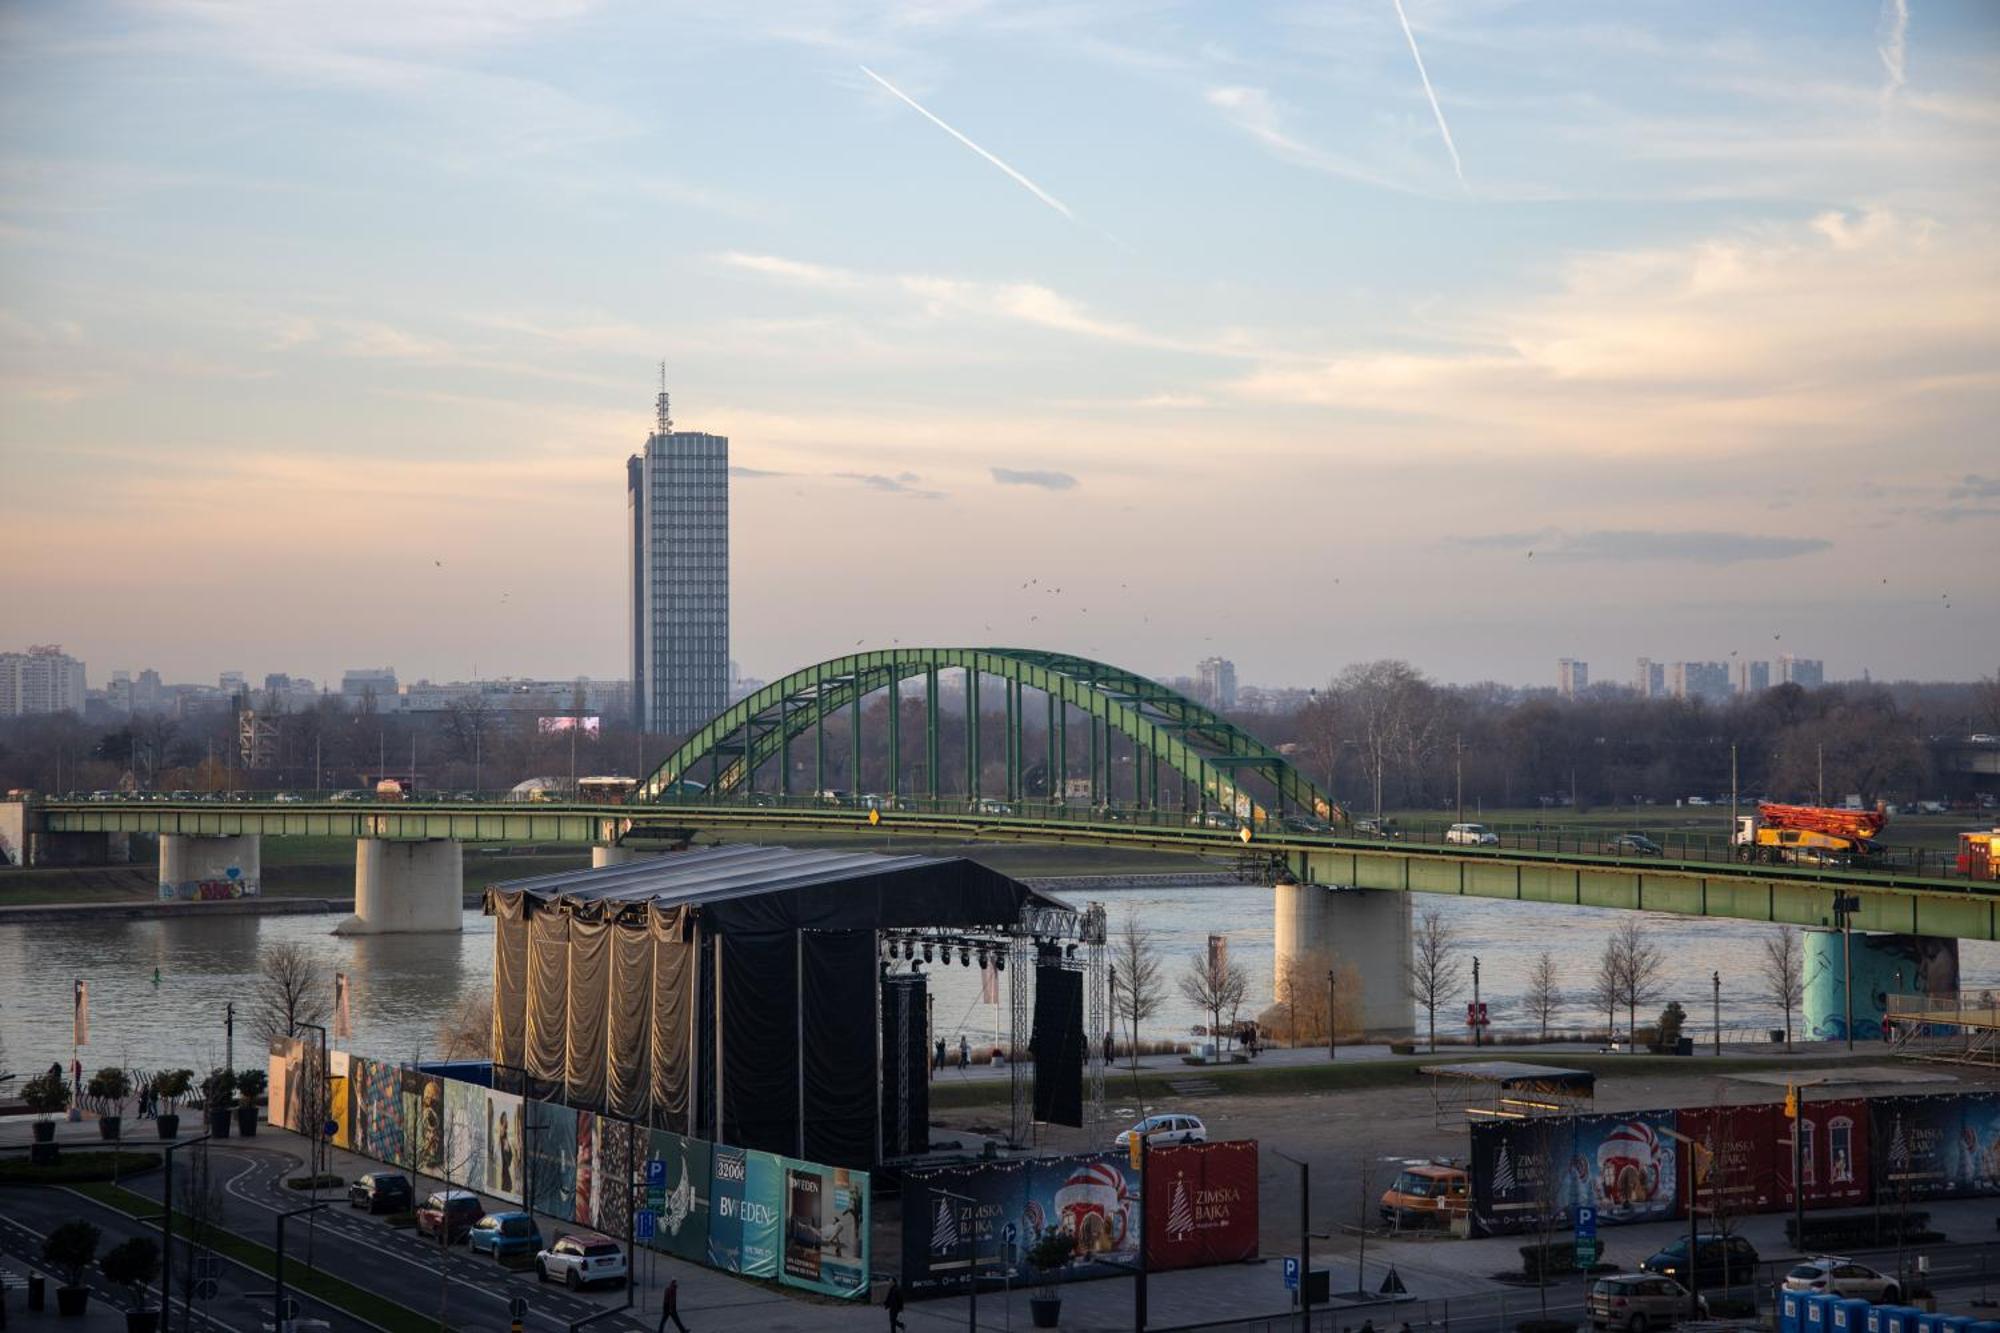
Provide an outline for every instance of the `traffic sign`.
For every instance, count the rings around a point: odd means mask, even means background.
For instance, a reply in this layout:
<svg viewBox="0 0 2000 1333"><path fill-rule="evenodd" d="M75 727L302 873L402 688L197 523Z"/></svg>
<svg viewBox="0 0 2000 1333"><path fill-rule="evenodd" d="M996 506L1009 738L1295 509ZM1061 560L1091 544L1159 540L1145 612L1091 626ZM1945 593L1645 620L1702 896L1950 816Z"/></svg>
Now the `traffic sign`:
<svg viewBox="0 0 2000 1333"><path fill-rule="evenodd" d="M871 808L868 814L868 821L871 826L879 825L881 821L881 815L879 809Z"/></svg>
<svg viewBox="0 0 2000 1333"><path fill-rule="evenodd" d="M1575 1247L1575 1258L1578 1267L1587 1270L1596 1263L1601 1253L1601 1243L1594 1237L1586 1238L1578 1237Z"/></svg>
<svg viewBox="0 0 2000 1333"><path fill-rule="evenodd" d="M645 1168L645 1184L649 1187L658 1187L664 1185L666 1176L666 1164L663 1159L653 1158L646 1161Z"/></svg>
<svg viewBox="0 0 2000 1333"><path fill-rule="evenodd" d="M323 1129L323 1137L331 1140L339 1136L339 1126L336 1120L329 1118L325 1123Z"/></svg>
<svg viewBox="0 0 2000 1333"><path fill-rule="evenodd" d="M1016 1223L1009 1222L1004 1225L1002 1233L1004 1244L1011 1245L1016 1241L1018 1233Z"/></svg>
<svg viewBox="0 0 2000 1333"><path fill-rule="evenodd" d="M196 1298L204 1301L214 1299L219 1291L219 1284L216 1278L210 1277L205 1277L197 1280L194 1286L194 1294Z"/></svg>
<svg viewBox="0 0 2000 1333"><path fill-rule="evenodd" d="M1575 1234L1580 1239L1593 1239L1597 1236L1598 1218L1595 1206L1584 1205L1577 1208L1575 1222Z"/></svg>
<svg viewBox="0 0 2000 1333"><path fill-rule="evenodd" d="M509 1310L510 1318L517 1320L525 1318L529 1308L529 1302L527 1297L520 1295L515 1295L509 1302Z"/></svg>
<svg viewBox="0 0 2000 1333"><path fill-rule="evenodd" d="M1283 1279L1285 1288L1290 1291L1295 1291L1299 1289L1300 1271L1299 1259L1295 1256L1285 1256L1283 1260Z"/></svg>
<svg viewBox="0 0 2000 1333"><path fill-rule="evenodd" d="M642 1210L636 1216L636 1238L641 1241L651 1241L655 1234L655 1214L649 1210Z"/></svg>

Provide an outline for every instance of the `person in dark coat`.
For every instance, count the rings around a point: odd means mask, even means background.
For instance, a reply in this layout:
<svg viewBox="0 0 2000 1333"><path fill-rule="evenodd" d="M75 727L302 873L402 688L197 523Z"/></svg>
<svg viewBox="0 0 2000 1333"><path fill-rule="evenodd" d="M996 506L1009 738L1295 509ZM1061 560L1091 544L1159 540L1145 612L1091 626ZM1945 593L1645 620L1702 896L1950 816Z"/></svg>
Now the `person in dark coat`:
<svg viewBox="0 0 2000 1333"><path fill-rule="evenodd" d="M899 1333L906 1328L901 1318L904 1305L904 1298L898 1282L893 1278L884 1298L884 1307L890 1317L890 1333Z"/></svg>
<svg viewBox="0 0 2000 1333"><path fill-rule="evenodd" d="M665 1333L670 1319L679 1333L689 1333L678 1312L678 1279L670 1279L664 1293L662 1309L658 1325L658 1333Z"/></svg>

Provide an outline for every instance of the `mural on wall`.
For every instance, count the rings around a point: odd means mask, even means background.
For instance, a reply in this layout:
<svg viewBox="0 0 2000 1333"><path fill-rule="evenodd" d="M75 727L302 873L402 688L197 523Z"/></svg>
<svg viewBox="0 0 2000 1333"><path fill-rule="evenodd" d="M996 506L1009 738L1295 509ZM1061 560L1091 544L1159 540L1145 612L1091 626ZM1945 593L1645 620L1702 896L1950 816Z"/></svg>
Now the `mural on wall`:
<svg viewBox="0 0 2000 1333"><path fill-rule="evenodd" d="M1889 995L1955 997L1959 988L1958 940L1895 934L1810 930L1805 933L1803 1016L1807 1033L1814 1039L1845 1040L1846 1031L1845 977L1848 966L1852 967L1855 1039L1882 1041Z"/></svg>
<svg viewBox="0 0 2000 1333"><path fill-rule="evenodd" d="M441 1080L443 1087L443 1159L448 1178L455 1184L476 1192L490 1192L486 1186L487 1089L479 1085L455 1080Z"/></svg>
<svg viewBox="0 0 2000 1333"><path fill-rule="evenodd" d="M528 1114L528 1123L524 1138L528 1167L527 1186L532 1191L535 1211L573 1221L577 1174L578 1111L558 1104L535 1102Z"/></svg>
<svg viewBox="0 0 2000 1333"><path fill-rule="evenodd" d="M905 1284L912 1290L936 1290L965 1283L975 1246L984 1272L1001 1252L1003 1227L1014 1223L1018 1237L1030 1237L1052 1227L1067 1233L1072 1246L1069 1264L1053 1274L1058 1278L1099 1275L1136 1262L1143 1222L1137 1176L1124 1154L1103 1153L1024 1161L1000 1162L906 1173L904 1190L903 1269ZM1015 1250L1014 1279L1027 1280L1023 1244Z"/></svg>
<svg viewBox="0 0 2000 1333"><path fill-rule="evenodd" d="M402 1074L405 1150L414 1153L410 1163L416 1171L442 1176L444 1164L444 1125L443 1080L415 1069L403 1069Z"/></svg>
<svg viewBox="0 0 2000 1333"><path fill-rule="evenodd" d="M353 1091L353 1146L356 1151L385 1163L405 1165L404 1105L400 1070L391 1064L356 1056L350 1062Z"/></svg>
<svg viewBox="0 0 2000 1333"><path fill-rule="evenodd" d="M485 1192L515 1203L522 1202L521 1178L523 1165L521 1116L522 1100L520 1095L487 1090L485 1100L486 1127L482 1142L486 1152L482 1176Z"/></svg>
<svg viewBox="0 0 2000 1333"><path fill-rule="evenodd" d="M632 1124L621 1119L597 1115L597 1186L593 1218L596 1229L610 1236L626 1236L631 1220L631 1179L634 1170L643 1170L643 1158L635 1158L632 1151Z"/></svg>
<svg viewBox="0 0 2000 1333"><path fill-rule="evenodd" d="M652 1130L649 1137L651 1158L663 1163L662 1184L647 1204L656 1215L655 1247L687 1260L707 1263L709 1250L710 1190L710 1145L705 1141L687 1138L662 1130Z"/></svg>

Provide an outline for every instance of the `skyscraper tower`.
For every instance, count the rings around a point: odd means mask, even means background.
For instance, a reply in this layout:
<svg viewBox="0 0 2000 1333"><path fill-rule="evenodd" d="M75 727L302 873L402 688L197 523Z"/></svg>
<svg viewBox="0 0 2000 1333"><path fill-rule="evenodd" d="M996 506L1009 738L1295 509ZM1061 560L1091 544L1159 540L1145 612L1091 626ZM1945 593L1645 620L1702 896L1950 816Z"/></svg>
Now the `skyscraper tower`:
<svg viewBox="0 0 2000 1333"><path fill-rule="evenodd" d="M662 362L654 431L627 465L632 564L631 640L635 723L646 731L681 735L700 726L725 708L730 684L728 450L727 437L674 429Z"/></svg>

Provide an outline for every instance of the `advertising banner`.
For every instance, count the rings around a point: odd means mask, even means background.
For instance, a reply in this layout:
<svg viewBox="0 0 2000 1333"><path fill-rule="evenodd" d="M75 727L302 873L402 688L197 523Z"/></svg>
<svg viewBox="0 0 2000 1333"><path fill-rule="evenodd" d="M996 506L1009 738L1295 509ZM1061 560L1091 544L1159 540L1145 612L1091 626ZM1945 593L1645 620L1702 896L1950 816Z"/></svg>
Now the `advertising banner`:
<svg viewBox="0 0 2000 1333"><path fill-rule="evenodd" d="M1960 1179L1960 1163L1968 1161L1963 1142L1966 1129L1965 1099L1956 1095L1882 1097L1872 1100L1870 1121L1877 1204L1944 1197L1973 1192L1969 1181Z"/></svg>
<svg viewBox="0 0 2000 1333"><path fill-rule="evenodd" d="M600 1114L596 1118L597 1162L593 1223L596 1229L609 1236L624 1237L631 1225L632 1170L643 1169L643 1158L635 1159L633 1151L632 1123Z"/></svg>
<svg viewBox="0 0 2000 1333"><path fill-rule="evenodd" d="M870 1190L868 1174L841 1167L829 1167L783 1158L784 1246L780 1278L785 1284L851 1299L866 1297L869 1279Z"/></svg>
<svg viewBox="0 0 2000 1333"><path fill-rule="evenodd" d="M405 1164L404 1111L400 1072L395 1065L362 1057L352 1057L350 1065L353 1088L353 1150L384 1163Z"/></svg>
<svg viewBox="0 0 2000 1333"><path fill-rule="evenodd" d="M597 1115L587 1110L576 1110L575 1118L574 1164L571 1219L584 1226L594 1226L598 1175Z"/></svg>
<svg viewBox="0 0 2000 1333"><path fill-rule="evenodd" d="M1576 1134L1574 1120L1566 1116L1520 1121L1474 1122L1470 1131L1471 1187L1471 1218L1474 1235L1492 1235L1535 1230L1547 1218L1566 1230L1576 1201L1588 1184L1571 1174Z"/></svg>
<svg viewBox="0 0 2000 1333"><path fill-rule="evenodd" d="M709 1257L709 1224L711 1212L710 1145L705 1141L687 1138L661 1130L651 1130L649 1137L649 1156L664 1163L664 1182L660 1192L653 1246L688 1261L707 1262Z"/></svg>
<svg viewBox="0 0 2000 1333"><path fill-rule="evenodd" d="M454 1184L475 1192L487 1193L485 1168L488 1155L486 1140L487 1089L482 1086L453 1079L442 1080L444 1093L443 1152L446 1174Z"/></svg>
<svg viewBox="0 0 2000 1333"><path fill-rule="evenodd" d="M1678 1147L1666 1131L1674 1129L1674 1111L1647 1111L1622 1114L1578 1116L1570 1166L1571 1179L1588 1192L1587 1201L1594 1205L1603 1225L1670 1219L1678 1212Z"/></svg>
<svg viewBox="0 0 2000 1333"><path fill-rule="evenodd" d="M415 1069L405 1069L401 1071L405 1126L405 1148L415 1152L413 1164L416 1171L442 1176L444 1164L444 1127L443 1080Z"/></svg>
<svg viewBox="0 0 2000 1333"><path fill-rule="evenodd" d="M522 1203L521 1178L524 1160L522 1154L521 1098L517 1095L485 1089L484 1093L486 1125L484 1137L485 1160L482 1177L485 1192L511 1202Z"/></svg>
<svg viewBox="0 0 2000 1333"><path fill-rule="evenodd" d="M329 1081L329 1094L331 1105L331 1115L335 1128L332 1140L334 1146L349 1150L353 1149L353 1134L352 1091L350 1077L336 1074Z"/></svg>
<svg viewBox="0 0 2000 1333"><path fill-rule="evenodd" d="M1683 1109L1676 1113L1678 1131L1701 1145L1694 1205L1703 1215L1736 1215L1779 1207L1781 1195L1776 1163L1777 1140L1788 1125L1774 1103ZM1682 1214L1686 1213L1688 1201L1683 1199Z"/></svg>
<svg viewBox="0 0 2000 1333"><path fill-rule="evenodd" d="M1158 1271L1244 1261L1258 1254L1258 1145L1251 1141L1231 1141L1147 1149L1143 1228L1148 1268Z"/></svg>
<svg viewBox="0 0 2000 1333"><path fill-rule="evenodd" d="M575 1221L574 1204L577 1175L576 1154L578 1113L573 1109L553 1103L535 1101L525 1104L527 1122L524 1137L528 1164L526 1184L532 1194L535 1211L566 1221Z"/></svg>
<svg viewBox="0 0 2000 1333"><path fill-rule="evenodd" d="M1963 1193L1975 1195L1989 1195L2000 1191L2000 1092L1987 1091L1961 1096L1962 1123L1959 1141L1959 1155L1954 1175Z"/></svg>
<svg viewBox="0 0 2000 1333"><path fill-rule="evenodd" d="M1870 1102L1858 1099L1816 1101L1802 1097L1798 1151L1803 1169L1806 1208L1847 1206L1867 1201L1870 1196ZM1778 1181L1777 1206L1794 1206L1792 1122L1783 1115L1781 1105L1773 1104L1771 1111L1774 1177Z"/></svg>
<svg viewBox="0 0 2000 1333"><path fill-rule="evenodd" d="M778 1276L782 1179L782 1162L771 1154L717 1144L712 1149L711 1210L709 1228L709 1263L748 1276L773 1277Z"/></svg>
<svg viewBox="0 0 2000 1333"><path fill-rule="evenodd" d="M1029 1243L1047 1228L1058 1228L1072 1238L1071 1262L1051 1275L1058 1280L1104 1274L1108 1263L1129 1267L1136 1263L1142 1223L1137 1175L1123 1153L1102 1153L907 1173L904 1184L904 1283L911 1291L939 1290L966 1282L976 1248L981 1275L996 1276L1010 1269L1017 1281L1029 1278L1023 1257ZM1004 1227L1013 1223L1018 1241L1011 1255L1004 1251ZM952 1194L971 1199L970 1204L951 1198Z"/></svg>

